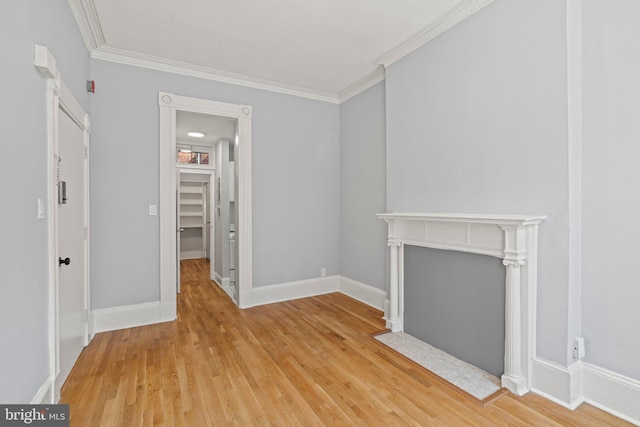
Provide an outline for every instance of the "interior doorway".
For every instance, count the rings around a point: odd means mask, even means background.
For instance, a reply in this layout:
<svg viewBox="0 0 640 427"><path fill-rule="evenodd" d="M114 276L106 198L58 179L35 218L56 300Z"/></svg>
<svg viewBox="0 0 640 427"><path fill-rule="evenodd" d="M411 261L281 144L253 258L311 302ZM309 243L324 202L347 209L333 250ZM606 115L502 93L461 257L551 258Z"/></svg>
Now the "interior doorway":
<svg viewBox="0 0 640 427"><path fill-rule="evenodd" d="M180 293L182 271L182 265L181 261L191 259L200 259L205 258L209 261L213 242L212 226L215 217L211 215L211 198L209 194L212 189L211 183L214 178L213 170L194 170L178 168L177 175L177 228L178 232L176 241L177 245L176 255L177 277L177 288Z"/></svg>
<svg viewBox="0 0 640 427"><path fill-rule="evenodd" d="M159 96L160 115L160 228L161 302L163 309L172 310L175 315L179 268L178 248L180 228L178 204L179 176L176 172L176 162L179 143L177 118L184 113L196 113L204 116L232 119L235 124L235 132L231 138L226 138L228 150L232 153L234 165L225 185L223 178L218 176L222 167L214 167L213 194L212 198L216 205L212 204L210 212L215 216L214 225L219 217L217 211L218 197L222 199L224 192L232 188L234 207L229 210L229 228L226 234L233 228L235 240L234 259L236 268L235 283L229 282L236 304L242 308L251 306L252 275L251 234L251 106L231 104L180 96L161 92ZM215 246L211 250L213 262L212 274L216 279L214 268L223 262L216 262L219 252ZM192 156L196 164L204 158L206 153L198 147L197 154ZM216 145L216 153L218 148L225 145Z"/></svg>
<svg viewBox="0 0 640 427"><path fill-rule="evenodd" d="M60 390L83 347L88 344L92 331L89 322L90 296L90 261L89 240L90 236L89 205L89 117L66 85L55 66L55 60L46 46L34 45L34 65L47 81L47 139L48 169L47 200L38 199L38 218L47 220L48 248L48 292L49 296L48 313L48 323L49 377L34 399L37 403L54 403L59 400Z"/></svg>
<svg viewBox="0 0 640 427"><path fill-rule="evenodd" d="M235 209L235 141L237 137L237 118L177 110L176 115L176 165L178 169L177 200L177 257L176 263L178 292L180 287L181 270L185 264L179 261L206 258L210 266L210 279L215 281L229 296L233 301L237 302L236 280L234 266L236 257L234 241L236 220Z"/></svg>

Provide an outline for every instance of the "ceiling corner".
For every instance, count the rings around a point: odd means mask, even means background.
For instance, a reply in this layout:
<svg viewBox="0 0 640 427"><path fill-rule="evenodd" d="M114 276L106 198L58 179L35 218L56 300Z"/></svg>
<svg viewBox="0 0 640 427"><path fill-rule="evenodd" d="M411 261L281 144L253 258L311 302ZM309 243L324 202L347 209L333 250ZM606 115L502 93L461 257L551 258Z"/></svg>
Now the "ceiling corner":
<svg viewBox="0 0 640 427"><path fill-rule="evenodd" d="M342 103L364 91L377 83L385 79L385 70L384 66L380 65L376 69L339 91L338 96L339 103Z"/></svg>
<svg viewBox="0 0 640 427"><path fill-rule="evenodd" d="M435 38L490 3L495 0L462 0L455 6L430 23L412 36L400 43L378 57L372 62L375 64L381 64L387 67Z"/></svg>
<svg viewBox="0 0 640 427"><path fill-rule="evenodd" d="M88 51L90 54L95 49L105 45L105 39L95 6L94 0L66 0L69 6L79 28Z"/></svg>

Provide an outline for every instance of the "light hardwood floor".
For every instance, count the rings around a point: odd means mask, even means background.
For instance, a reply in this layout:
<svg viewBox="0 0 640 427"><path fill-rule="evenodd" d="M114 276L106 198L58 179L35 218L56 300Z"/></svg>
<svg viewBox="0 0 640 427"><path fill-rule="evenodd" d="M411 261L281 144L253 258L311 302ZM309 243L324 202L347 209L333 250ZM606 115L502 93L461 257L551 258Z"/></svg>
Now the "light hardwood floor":
<svg viewBox="0 0 640 427"><path fill-rule="evenodd" d="M382 313L341 294L336 293L242 310L237 309L222 290L209 280L206 259L182 262L182 291L178 299L178 321L98 334L81 355L63 388L61 402L70 404L71 426L197 426L329 426L350 425L373 426L391 425L436 426L476 425L493 426L620 426L629 424L586 404L572 412L531 393L523 397L508 395L485 407L444 385L429 373L376 342L370 335L383 328Z"/></svg>

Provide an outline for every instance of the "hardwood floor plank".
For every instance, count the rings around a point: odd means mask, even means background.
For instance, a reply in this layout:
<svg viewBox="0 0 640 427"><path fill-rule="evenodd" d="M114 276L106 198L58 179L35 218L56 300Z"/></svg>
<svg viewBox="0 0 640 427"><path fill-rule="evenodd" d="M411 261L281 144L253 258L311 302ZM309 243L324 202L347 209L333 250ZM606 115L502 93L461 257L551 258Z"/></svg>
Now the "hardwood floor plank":
<svg viewBox="0 0 640 427"><path fill-rule="evenodd" d="M459 426L625 426L630 424L586 404L572 412L532 393L521 398L508 394L485 408L445 385L440 379L377 342L370 335L385 328L381 312L339 293L330 294L239 310L210 278L207 260L181 261L181 293L178 297L178 321L98 334L81 355L62 390L61 402L70 404L71 426L259 426Z"/></svg>

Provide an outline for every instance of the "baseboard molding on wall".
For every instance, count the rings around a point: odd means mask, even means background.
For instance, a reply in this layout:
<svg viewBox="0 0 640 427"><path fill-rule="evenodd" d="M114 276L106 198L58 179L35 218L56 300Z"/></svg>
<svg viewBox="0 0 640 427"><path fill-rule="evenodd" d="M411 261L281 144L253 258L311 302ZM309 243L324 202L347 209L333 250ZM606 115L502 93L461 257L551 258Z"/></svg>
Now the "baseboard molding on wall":
<svg viewBox="0 0 640 427"><path fill-rule="evenodd" d="M253 288L250 292L246 293L244 300L251 303L244 308L336 292L341 292L368 305L381 310L385 309L386 292L382 290L348 278L337 276L322 277L284 283ZM175 303L162 305L158 301L140 304L93 310L91 322L93 332L96 333L175 320ZM214 279L223 290L233 298L234 288L230 285L229 278L223 278L214 272Z"/></svg>
<svg viewBox="0 0 640 427"><path fill-rule="evenodd" d="M588 363L583 363L584 375L584 388L583 393L585 402L590 404L636 425L640 426L640 381L625 376Z"/></svg>
<svg viewBox="0 0 640 427"><path fill-rule="evenodd" d="M230 277L224 278L216 271L214 271L214 280L220 287L229 286L230 281Z"/></svg>
<svg viewBox="0 0 640 427"><path fill-rule="evenodd" d="M234 301L235 286L232 286L229 277L222 278L218 273L219 272L214 271L214 280L219 287Z"/></svg>
<svg viewBox="0 0 640 427"><path fill-rule="evenodd" d="M384 310L385 307L386 291L374 287L354 280L343 276L339 276L339 291L344 294L379 310Z"/></svg>
<svg viewBox="0 0 640 427"><path fill-rule="evenodd" d="M159 302L151 302L139 304L92 310L93 326L95 333L103 332L140 326L175 320L176 316L176 302L162 304Z"/></svg>
<svg viewBox="0 0 640 427"><path fill-rule="evenodd" d="M53 392L53 386L54 382L52 377L50 375L40 387L31 401L30 404L36 405L37 404L45 404L54 403L52 398Z"/></svg>
<svg viewBox="0 0 640 427"><path fill-rule="evenodd" d="M94 316L90 314L87 327L88 329L88 338L89 344L93 338L94 338L96 333L95 331Z"/></svg>
<svg viewBox="0 0 640 427"><path fill-rule="evenodd" d="M346 295L375 308L384 310L384 306L387 292L366 284L341 276L329 276L264 286L253 288L250 297L244 300L252 302L251 306L256 306L314 296L335 292L340 292Z"/></svg>
<svg viewBox="0 0 640 427"><path fill-rule="evenodd" d="M588 403L627 421L640 426L640 381L625 376L588 363L578 362L566 368L556 363L537 358L532 363L533 374L531 391L572 410L584 402Z"/></svg>
<svg viewBox="0 0 640 427"><path fill-rule="evenodd" d="M532 380L531 391L572 410L576 409L584 400L582 397L582 383L583 371L581 363L576 363L569 367L564 367L554 362L539 358L532 360Z"/></svg>
<svg viewBox="0 0 640 427"><path fill-rule="evenodd" d="M256 287L252 289L252 298L253 306L256 306L285 301L308 297L339 291L339 276L330 276L328 277L322 277L290 282L279 284Z"/></svg>
<svg viewBox="0 0 640 427"><path fill-rule="evenodd" d="M235 301L234 296L235 291L235 287L228 284L226 285L219 285L219 286L229 297L232 301Z"/></svg>
<svg viewBox="0 0 640 427"><path fill-rule="evenodd" d="M180 254L180 259L182 260L193 259L197 259L204 258L204 251L200 250L198 251L181 251Z"/></svg>

